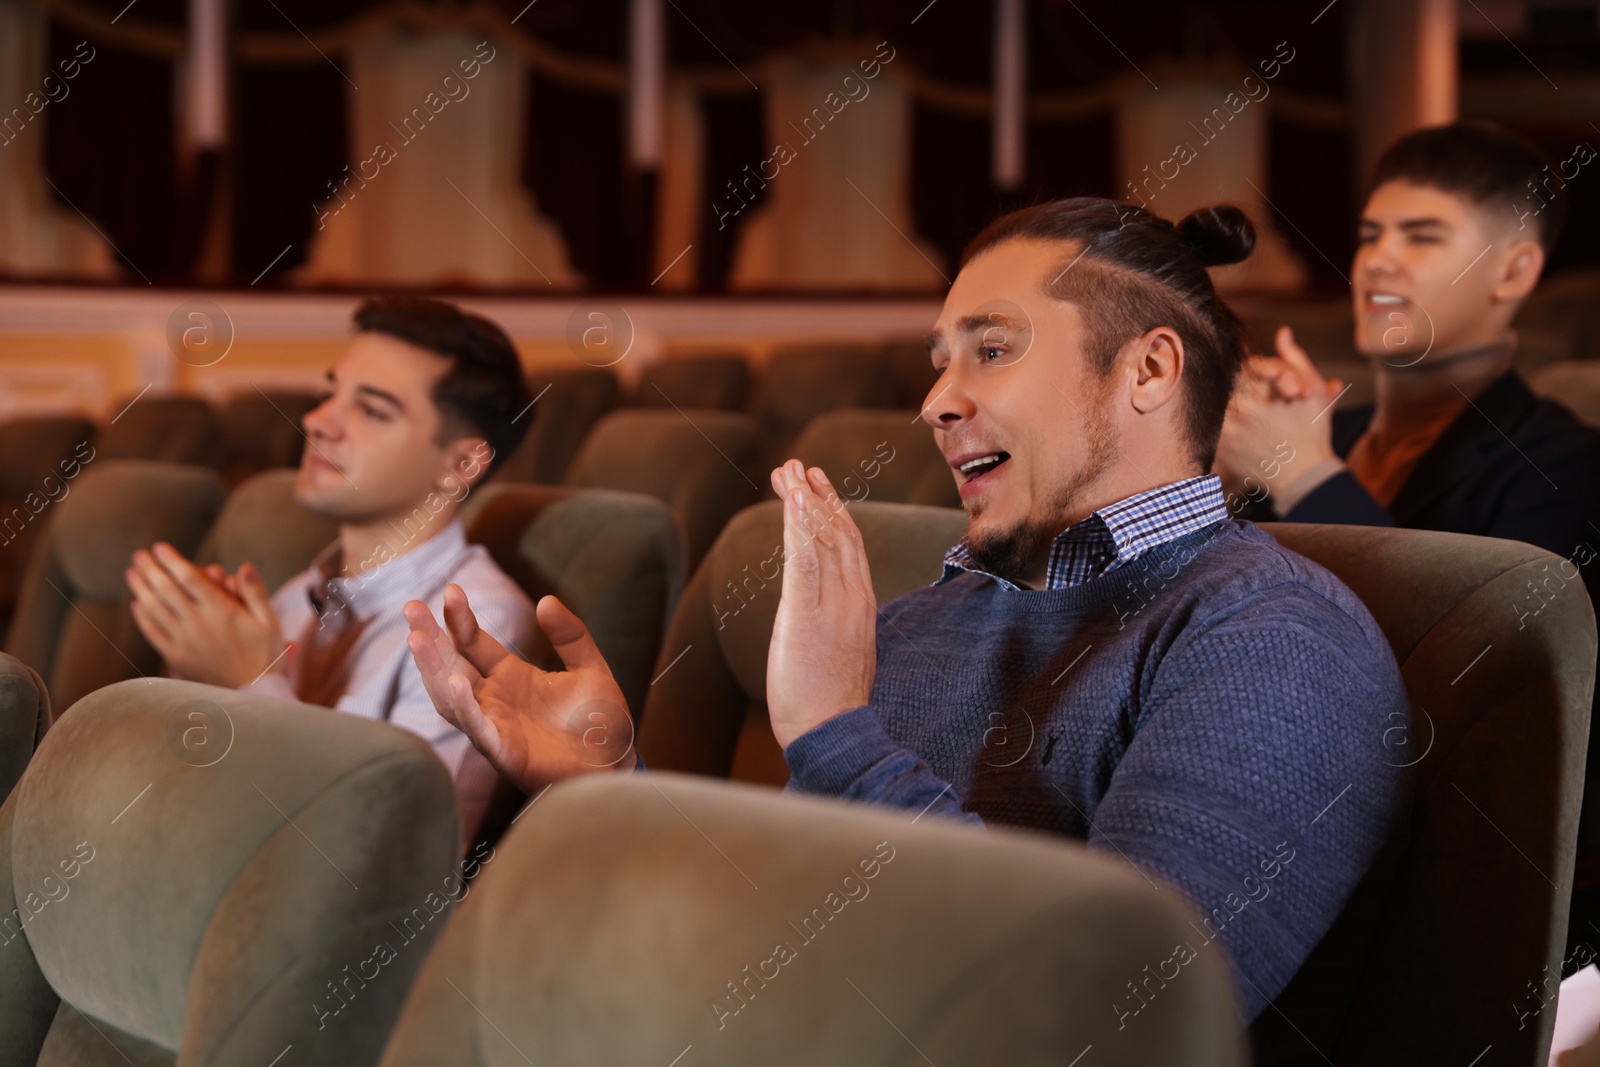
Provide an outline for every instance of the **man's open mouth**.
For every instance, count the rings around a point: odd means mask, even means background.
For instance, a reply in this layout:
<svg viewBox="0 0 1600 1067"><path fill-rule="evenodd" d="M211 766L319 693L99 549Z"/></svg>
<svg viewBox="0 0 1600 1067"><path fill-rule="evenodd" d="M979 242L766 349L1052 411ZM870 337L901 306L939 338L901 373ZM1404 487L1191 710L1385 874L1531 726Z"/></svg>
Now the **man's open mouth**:
<svg viewBox="0 0 1600 1067"><path fill-rule="evenodd" d="M970 480L979 477L992 471L1011 458L1005 450L970 459L960 464L957 469Z"/></svg>

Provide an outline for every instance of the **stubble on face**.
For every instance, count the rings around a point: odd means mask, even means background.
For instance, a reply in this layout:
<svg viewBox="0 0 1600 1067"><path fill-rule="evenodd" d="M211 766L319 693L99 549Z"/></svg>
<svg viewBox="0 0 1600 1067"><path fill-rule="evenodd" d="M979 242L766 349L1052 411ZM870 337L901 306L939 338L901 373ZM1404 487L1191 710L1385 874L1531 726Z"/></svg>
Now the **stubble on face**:
<svg viewBox="0 0 1600 1067"><path fill-rule="evenodd" d="M1068 526L1068 516L1075 514L1086 489L1093 484L1112 466L1121 447L1110 417L1111 375L1105 376L1098 393L1079 405L1083 412L1085 438L1083 460L1050 495L1045 512L1025 517L1007 528L968 534L968 553L976 568L1021 586L1030 573L1035 572L1048 552L1051 542ZM985 506L981 498L968 507L969 526L984 512Z"/></svg>

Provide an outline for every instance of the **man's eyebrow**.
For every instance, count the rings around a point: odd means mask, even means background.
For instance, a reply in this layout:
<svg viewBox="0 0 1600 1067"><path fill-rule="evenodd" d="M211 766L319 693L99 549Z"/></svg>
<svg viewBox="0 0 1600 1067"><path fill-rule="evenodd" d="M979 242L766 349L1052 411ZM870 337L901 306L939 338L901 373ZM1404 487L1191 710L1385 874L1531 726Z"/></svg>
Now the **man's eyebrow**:
<svg viewBox="0 0 1600 1067"><path fill-rule="evenodd" d="M404 405L398 397L393 394L370 385L363 384L356 387L358 393L385 401L393 406L403 414L406 410Z"/></svg>
<svg viewBox="0 0 1600 1067"><path fill-rule="evenodd" d="M1445 220L1432 216L1427 217L1404 219L1394 225L1402 231L1412 231L1431 228L1449 228L1449 223ZM1382 228L1383 223L1371 218L1364 217L1359 220L1358 228Z"/></svg>

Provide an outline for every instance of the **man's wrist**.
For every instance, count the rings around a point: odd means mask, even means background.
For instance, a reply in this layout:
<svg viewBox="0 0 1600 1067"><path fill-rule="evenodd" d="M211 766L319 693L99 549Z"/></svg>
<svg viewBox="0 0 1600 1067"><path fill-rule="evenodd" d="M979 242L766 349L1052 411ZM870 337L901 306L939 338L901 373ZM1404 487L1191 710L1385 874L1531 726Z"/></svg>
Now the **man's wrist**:
<svg viewBox="0 0 1600 1067"><path fill-rule="evenodd" d="M1346 469L1343 461L1335 454L1315 462L1301 471L1295 472L1279 486L1269 491L1279 517L1285 516L1319 486Z"/></svg>

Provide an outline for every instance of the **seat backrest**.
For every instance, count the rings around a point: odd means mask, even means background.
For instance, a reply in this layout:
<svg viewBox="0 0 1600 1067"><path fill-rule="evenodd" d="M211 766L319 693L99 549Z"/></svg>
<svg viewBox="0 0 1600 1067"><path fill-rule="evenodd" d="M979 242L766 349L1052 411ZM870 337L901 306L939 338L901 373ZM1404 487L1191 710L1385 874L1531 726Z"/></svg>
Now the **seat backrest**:
<svg viewBox="0 0 1600 1067"><path fill-rule="evenodd" d="M247 560L256 566L269 590L275 590L285 581L304 570L339 535L337 522L308 512L294 500L295 469L275 469L255 474L232 490L195 557L199 565L218 563L231 573Z"/></svg>
<svg viewBox="0 0 1600 1067"><path fill-rule="evenodd" d="M1600 361L1584 360L1553 361L1528 374L1529 386L1536 394L1556 400L1587 424L1600 428Z"/></svg>
<svg viewBox="0 0 1600 1067"><path fill-rule="evenodd" d="M113 419L101 429L96 448L102 459L146 459L217 467L221 461L221 436L215 412L206 400L190 396L146 396L119 402Z"/></svg>
<svg viewBox="0 0 1600 1067"><path fill-rule="evenodd" d="M4 801L19 779L52 722L48 691L38 673L12 656L0 653L0 802Z"/></svg>
<svg viewBox="0 0 1600 1067"><path fill-rule="evenodd" d="M814 416L839 408L892 408L900 405L901 388L879 347L851 345L816 345L775 350L763 373L753 405L762 435L762 461L769 469L787 457L795 437Z"/></svg>
<svg viewBox="0 0 1600 1067"><path fill-rule="evenodd" d="M973 829L893 812L654 772L647 775L594 775L560 786L529 809L507 837L419 975L382 1061L383 1067L478 1067L528 1063L841 1064L886 1067L1010 1064L1227 1065L1245 1063L1226 961L1216 952L1184 952L1196 929L1189 905L1116 859L1035 835ZM1185 975L1162 985L1137 1015L1117 1003L1139 1004L1128 990L1165 966L1173 979L1181 956Z"/></svg>
<svg viewBox="0 0 1600 1067"><path fill-rule="evenodd" d="M598 419L617 406L620 389L615 375L609 370L585 367L581 369L531 372L525 380L534 403L517 418L532 420L522 443L495 472L494 481L561 485L573 460L585 438Z"/></svg>
<svg viewBox="0 0 1600 1067"><path fill-rule="evenodd" d="M45 481L48 477L70 481L79 473L82 464L92 461L98 455L93 446L98 427L89 420L74 416L47 416L15 419L0 422L0 455L6 456L6 462L0 466L0 499L15 502L32 493L51 498L53 485Z"/></svg>
<svg viewBox="0 0 1600 1067"><path fill-rule="evenodd" d="M749 400L751 381L750 367L746 357L738 353L670 357L645 367L633 392L634 405L646 407L676 407L684 409L717 409L733 411L743 411Z"/></svg>
<svg viewBox="0 0 1600 1067"><path fill-rule="evenodd" d="M54 506L29 562L4 650L41 672L58 710L67 708L86 693L115 681L155 673L161 660L138 631L128 606L132 599L123 577L135 550L163 540L191 558L224 503L224 484L214 471L191 465L153 461L96 459L80 476L73 491Z"/></svg>
<svg viewBox="0 0 1600 1067"><path fill-rule="evenodd" d="M1597 650L1594 613L1575 564L1521 542L1424 531L1288 524L1263 525L1281 544L1329 568L1363 600L1392 644L1413 704L1412 725L1375 722L1372 728L1398 765L1414 766L1415 798L1409 833L1339 1049L1339 1063L1468 1062L1492 1043L1500 1063L1543 1064L1550 1044L1553 1009L1516 1027L1512 1015L1549 968L1559 977L1565 938Z"/></svg>
<svg viewBox="0 0 1600 1067"><path fill-rule="evenodd" d="M657 669L661 677L651 686L640 727L639 748L649 768L783 784L788 774L770 729L765 702L767 656L781 583L783 554L782 503L775 500L748 507L731 521L689 583L665 639ZM960 510L867 501L849 506L853 518L861 530L872 571L874 593L880 604L939 578L943 554L966 530L966 515Z"/></svg>
<svg viewBox="0 0 1600 1067"><path fill-rule="evenodd" d="M853 502L870 498L887 502L921 504L939 507L960 507L960 497L952 471L933 438L933 432L915 410L883 410L843 409L814 417L794 443L792 451L806 466L820 466L843 497Z"/></svg>
<svg viewBox="0 0 1600 1067"><path fill-rule="evenodd" d="M689 567L693 569L729 518L754 499L767 479L757 466L757 428L749 415L725 411L629 409L611 413L594 426L569 471L568 485L647 494L665 502L681 524Z"/></svg>
<svg viewBox="0 0 1600 1067"><path fill-rule="evenodd" d="M374 1062L419 965L463 890L457 868L459 831L449 774L424 741L397 727L251 694L168 679L135 679L101 689L80 701L56 722L0 814L0 982L6 998L0 1017L0 1056L8 1064L270 1064L292 1047L293 1062L330 1065Z"/></svg>
<svg viewBox="0 0 1600 1067"><path fill-rule="evenodd" d="M236 484L261 471L277 468L298 466L306 439L300 423L303 417L319 404L317 395L304 392L261 391L251 388L230 398L222 409L219 418L221 437L221 468L229 484Z"/></svg>
<svg viewBox="0 0 1600 1067"><path fill-rule="evenodd" d="M894 407L919 411L928 400L940 374L934 369L928 344L924 338L890 342L883 347L883 358L896 388L897 397Z"/></svg>
<svg viewBox="0 0 1600 1067"><path fill-rule="evenodd" d="M53 507L70 494L87 465L97 458L93 443L97 427L90 421L75 416L18 419L0 423L0 455L6 458L0 466L0 620L8 620L16 603L24 570Z"/></svg>
<svg viewBox="0 0 1600 1067"><path fill-rule="evenodd" d="M499 566L536 602L544 595L555 594L584 621L636 714L641 709L666 626L682 592L685 570L681 539L671 512L658 500L641 494L547 486L487 485L470 496L471 511L464 513L469 539L486 547ZM552 649L539 633L536 646L521 651L540 666L559 667Z"/></svg>

